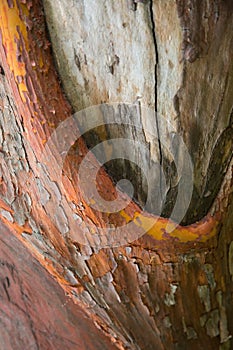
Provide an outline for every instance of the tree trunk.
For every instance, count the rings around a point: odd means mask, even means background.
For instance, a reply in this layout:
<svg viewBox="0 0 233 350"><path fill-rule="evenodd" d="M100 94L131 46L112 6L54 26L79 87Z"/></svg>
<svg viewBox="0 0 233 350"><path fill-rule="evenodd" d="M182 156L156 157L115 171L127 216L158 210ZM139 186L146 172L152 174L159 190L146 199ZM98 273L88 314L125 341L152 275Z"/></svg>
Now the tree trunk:
<svg viewBox="0 0 233 350"><path fill-rule="evenodd" d="M19 301L18 285L29 284L31 292L38 287L30 283L25 273L15 281L13 263L19 267L24 263L14 256L16 249L23 255L25 250L15 239L1 242L9 246L0 261L2 267L1 320L5 326L1 333L6 349L20 349L31 340L34 348L72 348L167 349L231 349L233 326L232 314L233 272L232 131L233 51L233 6L230 0L221 2L214 0L201 2L184 0L124 1L42 1L2 0L0 4L1 28L0 57L0 135L1 151L0 216L4 235L14 234L52 275L68 295L66 313L74 321L68 322L66 337L62 329L52 324L52 316L48 316L48 322L61 339L60 343L46 343L36 330L41 322L47 321L40 307L35 307L40 317L34 318L30 302L25 302L26 311L20 314ZM22 331L4 311L6 301L25 325L26 316L30 326L17 344L17 339ZM39 269L38 278L64 301L58 286ZM67 321L67 315L61 312L57 301L51 301L61 323ZM78 317L83 320L79 334L72 333ZM34 273L34 259L28 254L29 273ZM12 324L13 336L7 327L8 317ZM70 296L77 305L71 311ZM10 257L11 264L5 264L7 253ZM41 286L43 298L49 297ZM45 307L50 310L48 299Z"/></svg>

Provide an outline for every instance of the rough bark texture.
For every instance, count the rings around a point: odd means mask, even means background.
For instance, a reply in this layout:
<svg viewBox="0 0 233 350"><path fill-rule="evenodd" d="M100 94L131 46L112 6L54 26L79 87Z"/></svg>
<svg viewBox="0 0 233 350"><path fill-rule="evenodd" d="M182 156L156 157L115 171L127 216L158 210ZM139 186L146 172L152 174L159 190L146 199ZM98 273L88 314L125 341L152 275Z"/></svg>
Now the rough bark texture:
<svg viewBox="0 0 233 350"><path fill-rule="evenodd" d="M194 161L195 175L194 199L189 210L188 221L200 220L194 224L183 227L177 226L171 234L166 225L174 225L168 219L158 218L151 214L143 213L134 201L119 213L108 215L95 210L87 203L80 188L77 168L88 151L83 139L79 138L66 157L63 174L60 173L61 156L57 150L59 144L78 136L72 129L72 110L64 96L59 83L45 26L44 12L40 1L4 1L0 3L1 26L0 61L1 68L0 93L0 125L1 157L0 212L2 221L27 247L80 307L85 308L88 315L119 349L231 349L233 328L232 316L233 242L232 164L228 165L232 157L232 44L232 20L231 2L204 1L201 6L196 2L181 1L127 2L118 3L101 1L99 6L94 2L57 2L56 14L63 25L61 30L67 40L66 15L76 19L78 29L76 35L85 36L91 24L95 23L90 42L101 43L106 51L105 72L92 50L78 41L77 48L70 39L71 51L67 51L65 68L72 72L72 65L75 69L72 78L74 97L65 83L67 76L62 76L67 95L75 108L81 109L89 104L99 103L108 100L108 90L113 100L118 97L134 102L138 94L146 94L144 103L154 107L157 117L164 114L184 137ZM52 3L46 0L45 4L58 68L64 63L63 50L57 52L53 37L58 29L52 21L55 17ZM107 200L115 199L116 191L106 171L102 168L99 174L99 190ZM117 247L117 227L133 221L122 245ZM60 139L50 138L61 122L68 119L71 127ZM161 149L144 135L146 142L151 143L151 156L155 163L161 163ZM103 27L103 36L98 37L96 28L100 22L111 27L112 38L108 40ZM109 225L116 234L114 245L111 236L100 235L101 229ZM112 26L112 13L116 19L114 23L122 25L127 32L129 44L134 45L128 51L122 27ZM143 40L146 36L145 60L136 60L142 49L138 36ZM5 297L9 298L9 277L4 275L3 286ZM124 71L129 73L129 81L122 80L122 92L118 89L120 77L125 76ZM93 155L89 164L91 172L99 165ZM133 236L136 230L149 231L143 237ZM122 45L126 56L117 52L114 48ZM129 52L134 51L133 64L129 65ZM132 116L138 118L138 109L133 106ZM121 117L124 122L127 115L123 110ZM110 137L114 137L114 130L108 130ZM127 129L124 135L129 137L131 131ZM176 175L171 178L176 187ZM122 192L119 198L128 200ZM97 82L93 89L91 78ZM164 167L166 154L162 154ZM48 158L44 157L45 145ZM72 4L72 14L68 11ZM75 334L73 340L79 342ZM211 211L207 214L214 199ZM136 30L136 24L142 28Z"/></svg>
<svg viewBox="0 0 233 350"><path fill-rule="evenodd" d="M14 237L12 233L6 225L0 222L0 239L1 243L0 262L0 329L1 349L10 350L33 349L77 349L84 350L88 349L92 350L103 349L107 350L115 348L108 339L105 338L101 331L97 329L93 323L87 316L80 306L76 305L67 297L62 289L48 273L29 252L18 239Z"/></svg>

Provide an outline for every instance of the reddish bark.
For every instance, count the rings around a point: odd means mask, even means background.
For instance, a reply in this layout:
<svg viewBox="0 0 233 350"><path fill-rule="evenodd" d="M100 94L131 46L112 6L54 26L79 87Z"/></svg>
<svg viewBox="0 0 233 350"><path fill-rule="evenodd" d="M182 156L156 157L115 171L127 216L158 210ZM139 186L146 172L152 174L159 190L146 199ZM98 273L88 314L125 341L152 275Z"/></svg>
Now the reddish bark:
<svg viewBox="0 0 233 350"><path fill-rule="evenodd" d="M13 110L12 114L24 131L26 155L22 162L30 165L29 174L24 171L17 173L16 186L2 180L0 209L6 210L5 216L17 217L17 212L25 202L20 196L25 193L30 195L30 201L27 220L22 224L4 219L6 235L24 235L20 238L35 255L43 266L55 276L66 292L76 300L83 300L83 291L87 289L90 299L88 315L110 335L111 331L118 336L118 345L124 343L126 347L129 342L132 348L151 349L171 349L173 341L180 345L192 349L208 344L214 349L222 342L228 342L232 329L232 322L229 316L232 306L227 309L227 303L231 294L231 278L228 272L228 251L232 236L232 229L229 211L225 216L229 218L228 225L218 239L219 222L223 222L222 212L227 212L230 182L224 190L227 194L227 199L216 208L221 214L213 217L209 215L197 224L184 228L178 226L175 237L168 236L164 230L168 220L160 218L154 230L129 246L115 249L104 249L95 253L60 232L53 222L54 207L47 213L37 196L35 180L43 176L43 169L36 166L41 162L41 153L51 134L61 121L70 116L72 111L64 97L56 74L46 34L41 1L26 1L26 5L18 1L8 2L4 1L6 14L9 7L18 9L27 6L29 11L25 18L19 10L22 22L27 25L27 41L23 35L22 27L17 27L18 37L13 38L5 36L0 46L0 59L5 78L10 86L17 110ZM34 333L45 320L58 335L63 343L55 343L54 348L69 347L64 337L67 333L60 324L66 320L74 341L80 349L98 349L99 343L81 343L89 337L92 326L85 322L86 314L65 297L60 288L19 244L13 236L10 240L10 247L2 259L9 263L2 266L11 272L4 273L2 286L6 302L11 305L10 301L16 299L16 303L27 308L28 316L18 308L17 313L22 312L23 321L32 330L28 317L35 316ZM77 175L73 166L80 161L75 155L69 154L66 161L66 171L63 178L62 196L66 199L61 203L66 205L64 211L71 202L76 206L75 212L86 222L91 221L101 227L109 223L104 215L99 215L84 204L85 210L79 206L80 201L84 202L79 192ZM112 223L118 224L130 220L139 209L135 203L131 203L120 218L111 217ZM21 348L26 346L25 341L35 341L35 347L52 346L39 331L35 336L31 333L27 333L31 338L22 340ZM14 209L11 201L7 201L8 185L20 189L14 200L21 199L20 205ZM212 303L211 310L198 299L197 284L200 290L208 290ZM52 163L47 190L56 195L53 189L56 184L57 172ZM218 316L222 323L220 329L216 326L216 334L209 334L213 329L207 325L214 321L215 308L219 308ZM15 326L14 340L3 332L6 349L11 339L16 344L20 336L20 329ZM102 176L108 193L115 194L113 185L107 174L103 171ZM53 303L50 309L59 324L54 325L52 316L48 319L43 309L44 305L49 308L49 303ZM24 295L19 286L29 290L31 303L25 305ZM79 336L74 333L74 327L79 317L83 319ZM17 43L20 55L13 49L8 51L7 40ZM16 264L16 252L22 252L19 257L20 268L14 272L13 263ZM15 294L11 296L11 281L16 273L18 283L13 289ZM79 147L84 155L87 150L83 141L79 139ZM38 281L30 278L34 269L39 271ZM69 305L64 314L61 304ZM33 264L24 264L23 256ZM221 255L223 253L225 265L221 265ZM214 236L213 240L206 242L205 238ZM188 240L194 234L195 242ZM59 300L55 303L55 295L59 295ZM223 324L227 313L228 323ZM95 337L102 338L96 330ZM52 302L50 294L55 292ZM180 311L183 317L176 317ZM67 312L72 321L67 320ZM225 299L219 302L223 294ZM97 306L92 309L92 302ZM204 317L201 325L200 316ZM151 219L150 215L143 217ZM24 182L26 176L28 183ZM22 62L25 66L23 71Z"/></svg>
<svg viewBox="0 0 233 350"><path fill-rule="evenodd" d="M36 349L52 349L56 350L61 349L98 350L114 350L115 346L106 338L101 331L97 329L93 322L82 309L69 298L65 294L63 290L51 276L18 240L9 229L6 225L0 222L0 243L1 247L0 254L0 329L1 349L9 350Z"/></svg>

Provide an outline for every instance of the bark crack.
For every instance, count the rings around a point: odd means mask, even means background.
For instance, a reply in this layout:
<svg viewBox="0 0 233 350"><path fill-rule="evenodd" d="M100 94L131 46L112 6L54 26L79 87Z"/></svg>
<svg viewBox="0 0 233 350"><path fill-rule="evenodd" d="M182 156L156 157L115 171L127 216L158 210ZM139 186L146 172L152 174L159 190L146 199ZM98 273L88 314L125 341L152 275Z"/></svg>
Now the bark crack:
<svg viewBox="0 0 233 350"><path fill-rule="evenodd" d="M6 276L2 283L3 287L4 290L6 295L9 302L11 302L11 299L9 294L8 289L10 286L9 278Z"/></svg>
<svg viewBox="0 0 233 350"><path fill-rule="evenodd" d="M157 44L155 26L154 15L153 4L153 0L150 0L149 5L150 21L151 19L152 35L155 53L155 59L154 76L155 82L154 93L155 103L154 107L155 115L156 126L158 141L159 156L160 170L160 180L159 178L160 184L160 191L162 191L162 166L163 162L162 147L160 136L159 122L158 117L158 61L159 63L158 54L158 48ZM162 193L160 193L161 199L162 197Z"/></svg>

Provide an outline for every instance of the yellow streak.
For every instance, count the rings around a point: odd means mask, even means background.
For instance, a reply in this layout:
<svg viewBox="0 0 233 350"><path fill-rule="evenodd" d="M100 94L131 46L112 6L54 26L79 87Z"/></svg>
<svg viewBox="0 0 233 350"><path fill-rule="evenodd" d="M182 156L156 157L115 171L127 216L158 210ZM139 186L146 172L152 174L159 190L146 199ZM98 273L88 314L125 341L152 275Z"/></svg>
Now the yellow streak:
<svg viewBox="0 0 233 350"><path fill-rule="evenodd" d="M19 89L20 95L24 103L26 100L24 94L27 90L25 82L26 70L24 62L19 62L18 55L21 55L18 51L17 43L20 38L19 36L19 32L22 34L26 48L28 50L28 43L27 30L25 22L20 18L19 9L17 8L16 1L13 1L14 5L13 8L9 8L6 0L0 0L0 20L2 35L3 43L5 50L8 62L10 69L14 74L15 80ZM28 10L25 4L20 4L21 8L24 16L28 16Z"/></svg>
<svg viewBox="0 0 233 350"><path fill-rule="evenodd" d="M184 242L193 241L197 239L198 238L198 234L192 232L187 228L179 226L180 227L173 229L175 230L170 233L171 238L172 237L180 239L179 240L179 241Z"/></svg>
<svg viewBox="0 0 233 350"><path fill-rule="evenodd" d="M177 225L173 222L171 220L159 217L149 217L143 214L144 213L135 212L133 218L124 211L123 209L120 213L121 216L124 217L127 223L133 221L135 225L143 229L147 234L151 236L157 240L166 240L170 237L171 238L177 238L180 242L185 243L192 241L205 242L209 239L217 234L218 223L215 219L211 218L206 219L206 221L201 221L195 225L183 226Z"/></svg>

